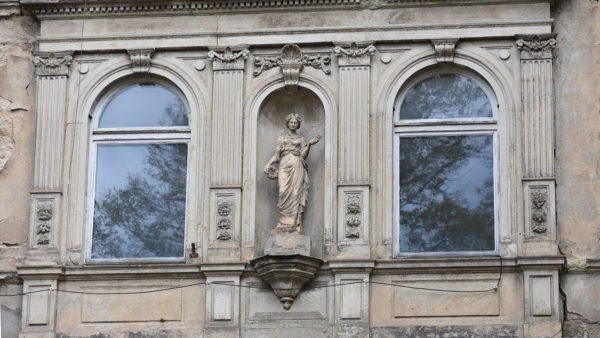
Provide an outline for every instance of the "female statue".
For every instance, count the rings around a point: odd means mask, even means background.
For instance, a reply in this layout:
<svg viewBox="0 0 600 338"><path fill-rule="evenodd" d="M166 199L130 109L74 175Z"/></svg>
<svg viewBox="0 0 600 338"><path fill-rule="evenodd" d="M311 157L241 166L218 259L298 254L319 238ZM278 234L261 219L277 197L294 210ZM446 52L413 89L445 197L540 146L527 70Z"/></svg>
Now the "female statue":
<svg viewBox="0 0 600 338"><path fill-rule="evenodd" d="M277 226L271 230L271 234L282 233L302 233L301 220L308 196L309 180L305 158L308 156L311 146L315 144L320 140L321 136L316 136L306 143L303 137L297 134L297 130L300 128L302 120L298 114L290 113L286 119L286 124L288 129L287 133L281 135L278 139L275 153L264 168L264 171L269 178L273 179L278 178L279 192L278 202L279 216L279 220ZM274 165L279 162L279 169Z"/></svg>

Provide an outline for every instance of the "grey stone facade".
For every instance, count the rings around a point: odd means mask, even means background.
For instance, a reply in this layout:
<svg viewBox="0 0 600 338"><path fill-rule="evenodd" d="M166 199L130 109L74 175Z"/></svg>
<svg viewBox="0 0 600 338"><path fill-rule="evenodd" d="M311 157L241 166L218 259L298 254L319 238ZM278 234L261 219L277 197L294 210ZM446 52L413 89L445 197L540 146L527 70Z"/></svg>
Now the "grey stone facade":
<svg viewBox="0 0 600 338"><path fill-rule="evenodd" d="M596 199L600 198L598 118L600 110L600 5L594 0L534 1L527 0L403 1L332 0L278 1L86 1L0 0L0 296L0 313L1 337L283 337L388 337L421 336L592 337L600 335L600 232ZM401 247L398 140L407 135L461 135L493 136L493 250L414 254ZM186 145L185 222L181 257L121 258L94 256L94 188L99 144L151 141ZM271 231L278 219L276 184L263 173L288 112L301 113L303 137L322 136L305 161L311 177L303 220L303 253L315 259L271 258ZM405 123L396 116L398 103L418 78L449 73L473 78L495 105L491 118L447 123ZM102 130L98 121L107 101L126 85L155 82L173 89L183 100L189 113L186 128L144 131ZM316 272L283 308L279 298L289 296L264 278L278 278L279 268L301 274L314 268Z"/></svg>

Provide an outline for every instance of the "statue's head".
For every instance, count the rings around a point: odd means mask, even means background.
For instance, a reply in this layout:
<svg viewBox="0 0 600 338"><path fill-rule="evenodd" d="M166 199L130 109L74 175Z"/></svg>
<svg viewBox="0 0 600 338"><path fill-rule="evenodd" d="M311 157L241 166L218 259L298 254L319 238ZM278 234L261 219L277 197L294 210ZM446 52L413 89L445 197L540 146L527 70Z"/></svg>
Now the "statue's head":
<svg viewBox="0 0 600 338"><path fill-rule="evenodd" d="M286 118L286 125L288 129L292 130L296 130L300 128L302 121L302 119L300 115L295 113L290 113Z"/></svg>

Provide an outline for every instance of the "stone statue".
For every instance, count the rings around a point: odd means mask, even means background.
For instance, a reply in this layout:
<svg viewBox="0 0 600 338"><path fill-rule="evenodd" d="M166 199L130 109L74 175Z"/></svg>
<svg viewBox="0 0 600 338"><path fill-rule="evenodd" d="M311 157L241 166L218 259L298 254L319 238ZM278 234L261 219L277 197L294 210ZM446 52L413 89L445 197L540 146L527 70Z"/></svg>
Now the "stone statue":
<svg viewBox="0 0 600 338"><path fill-rule="evenodd" d="M291 113L286 117L287 132L281 135L278 139L275 153L266 165L264 171L269 178L273 179L278 178L279 192L278 202L279 218L277 226L271 230L272 234L293 233L302 234L302 216L307 200L309 184L309 178L306 165L305 160L309 153L311 146L319 142L321 135L316 136L306 143L303 137L297 134L297 130L300 128L302 120L298 114ZM278 169L274 164L279 163Z"/></svg>

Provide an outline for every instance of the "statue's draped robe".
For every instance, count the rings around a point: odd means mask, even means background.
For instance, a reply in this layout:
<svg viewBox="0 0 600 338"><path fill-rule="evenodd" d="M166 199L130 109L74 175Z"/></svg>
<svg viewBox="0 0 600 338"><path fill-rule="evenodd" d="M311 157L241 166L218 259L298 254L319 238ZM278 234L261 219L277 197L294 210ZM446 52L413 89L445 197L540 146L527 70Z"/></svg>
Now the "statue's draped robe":
<svg viewBox="0 0 600 338"><path fill-rule="evenodd" d="M279 208L279 220L277 228L286 232L301 231L301 221L303 212L306 204L309 184L309 180L305 162L301 154L302 150L305 146L304 138L300 136L296 136L285 134L278 137L276 153L279 159L278 179L279 189L278 210Z"/></svg>

